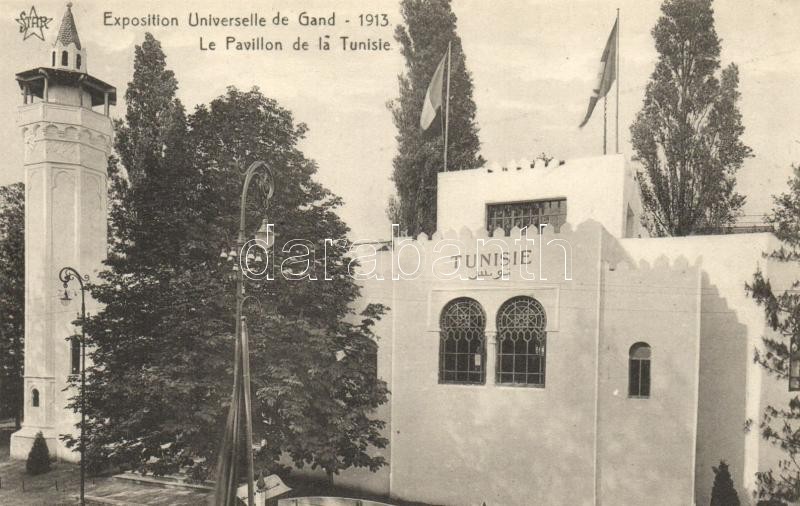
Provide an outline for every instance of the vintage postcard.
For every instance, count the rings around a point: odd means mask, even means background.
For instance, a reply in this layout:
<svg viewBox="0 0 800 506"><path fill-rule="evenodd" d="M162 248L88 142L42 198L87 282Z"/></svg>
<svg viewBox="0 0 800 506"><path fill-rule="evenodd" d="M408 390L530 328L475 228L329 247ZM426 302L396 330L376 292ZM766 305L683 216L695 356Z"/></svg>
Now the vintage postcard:
<svg viewBox="0 0 800 506"><path fill-rule="evenodd" d="M6 148L0 175L0 504L589 506L772 506L800 504L800 218L800 2L789 0L504 0L255 0L109 1L1 0L0 132Z"/></svg>

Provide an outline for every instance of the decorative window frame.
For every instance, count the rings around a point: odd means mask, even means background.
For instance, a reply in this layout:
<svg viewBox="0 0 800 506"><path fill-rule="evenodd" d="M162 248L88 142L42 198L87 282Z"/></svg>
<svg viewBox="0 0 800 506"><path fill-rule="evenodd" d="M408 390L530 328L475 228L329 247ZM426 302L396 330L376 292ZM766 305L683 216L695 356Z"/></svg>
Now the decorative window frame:
<svg viewBox="0 0 800 506"><path fill-rule="evenodd" d="M566 196L560 196L556 197L527 200L489 202L485 203L484 216L484 223L490 235L498 228L505 230L506 235L515 226L519 228L530 227L533 225L532 229L538 230L539 225L546 223L542 218L547 217L546 224L552 225L556 233L560 232L560 227L567 222L568 205ZM501 219L515 221L509 226L499 226L491 227L492 215L492 209L501 207L502 206L507 206L516 208L520 210L520 216L507 216ZM524 217L531 217L534 215L526 213L526 207L530 208L537 207L537 214L538 220L533 220L529 223L522 223ZM548 214L545 210L545 206L549 211L555 203L560 211L563 209L563 213L554 213Z"/></svg>
<svg viewBox="0 0 800 506"><path fill-rule="evenodd" d="M486 333L487 319L486 311L479 301L471 297L462 296L451 299L443 306L440 313L438 363L438 384L469 385L486 385L486 377L487 337ZM443 335L449 331L458 331L459 327L446 328L443 324L449 310L460 304L468 304L479 311L482 325L478 327L463 327L462 329L476 334L469 339L462 337L457 337L456 349L458 350L462 340L466 341L468 351L447 351L447 338ZM467 355L466 370L459 370L459 355ZM471 343L473 339L478 340L479 344L478 354L473 351ZM451 357L455 363L455 368L447 369L447 363ZM465 373L468 379L457 379L460 373ZM448 372L456 378L447 378ZM477 375L479 375L479 379L470 379Z"/></svg>
<svg viewBox="0 0 800 506"><path fill-rule="evenodd" d="M547 319L545 331L547 335L548 342L552 344L551 338L556 337L560 329L560 286L556 284L542 284L532 288L529 283L512 281L500 285L487 282L482 286L468 288L452 286L434 286L428 293L426 323L426 334L437 343L437 351L440 333L439 316L448 302L457 298L465 297L474 299L481 305L486 315L485 341L486 351L484 366L486 374L485 384L471 384L443 383L443 385L468 387L483 386L495 388L529 389L531 391L546 391L541 387L495 383L497 352L497 340L496 317L500 308L505 301L518 296L526 296L536 299L544 308ZM435 356L431 355L431 360L435 359L428 370L434 373L433 380L438 380L438 352Z"/></svg>
<svg viewBox="0 0 800 506"><path fill-rule="evenodd" d="M495 316L496 326L495 380L495 384L505 386L536 388L546 388L547 334L547 313L543 304L534 297L523 295L517 295L506 300L498 309ZM504 311L510 309L522 301L529 302L538 312L543 324L540 328L523 328L511 329L501 328L501 319ZM530 341L541 339L541 353L530 352L532 345L536 351L536 345L522 338L527 344L525 352L517 353L515 344L510 352L503 353L502 333L508 331L514 332L514 330L542 334L539 338L531 337ZM539 357L539 372L528 372L529 365L528 360L532 357ZM506 356L511 356L512 367L511 371L500 370ZM516 366L518 357L524 357L525 363L524 368L525 372L517 371ZM540 376L540 381L529 382L529 376ZM519 375L525 375L525 381L519 381L515 379ZM504 375L511 375L511 381L501 380Z"/></svg>

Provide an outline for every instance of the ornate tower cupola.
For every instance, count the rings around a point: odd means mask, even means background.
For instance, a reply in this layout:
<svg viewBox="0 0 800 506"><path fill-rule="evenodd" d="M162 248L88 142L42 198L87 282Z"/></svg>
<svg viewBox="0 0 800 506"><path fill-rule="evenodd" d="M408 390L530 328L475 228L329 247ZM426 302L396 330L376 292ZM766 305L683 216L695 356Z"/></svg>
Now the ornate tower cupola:
<svg viewBox="0 0 800 506"><path fill-rule="evenodd" d="M40 67L17 73L16 78L22 90L24 104L33 103L36 98L46 102L77 106L89 109L103 104L103 114L109 116L109 106L116 104L116 88L88 74L86 49L81 42L71 8L73 3L68 3L53 46L48 55L48 67Z"/></svg>
<svg viewBox="0 0 800 506"><path fill-rule="evenodd" d="M62 20L51 54L51 67L76 71L86 73L87 62L85 49L82 47L73 16L71 11L72 3L67 3L67 9Z"/></svg>

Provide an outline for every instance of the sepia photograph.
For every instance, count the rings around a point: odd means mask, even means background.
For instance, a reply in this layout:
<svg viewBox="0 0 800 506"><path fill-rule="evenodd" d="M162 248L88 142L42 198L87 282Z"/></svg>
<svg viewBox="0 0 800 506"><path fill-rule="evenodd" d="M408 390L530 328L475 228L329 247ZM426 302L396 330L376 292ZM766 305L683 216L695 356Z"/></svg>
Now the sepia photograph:
<svg viewBox="0 0 800 506"><path fill-rule="evenodd" d="M222 506L800 506L800 91L800 0L186 0L0 0L0 134L6 153L0 164L0 505Z"/></svg>

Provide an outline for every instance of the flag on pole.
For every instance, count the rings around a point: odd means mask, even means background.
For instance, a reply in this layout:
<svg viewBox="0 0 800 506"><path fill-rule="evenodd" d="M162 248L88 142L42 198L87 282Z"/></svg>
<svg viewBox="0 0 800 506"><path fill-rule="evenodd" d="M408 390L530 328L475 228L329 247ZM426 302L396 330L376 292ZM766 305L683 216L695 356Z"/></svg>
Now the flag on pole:
<svg viewBox="0 0 800 506"><path fill-rule="evenodd" d="M427 130L435 119L437 111L442 105L442 93L443 79L445 67L445 62L447 58L447 53L445 53L437 67L432 79L427 89L420 120L420 126L422 130Z"/></svg>
<svg viewBox="0 0 800 506"><path fill-rule="evenodd" d="M615 80L617 76L616 62L617 46L617 23L616 21L609 36L604 50L601 57L600 66L597 76L597 83L590 98L587 112L579 128L585 126L591 116L597 102L601 98L606 96Z"/></svg>

